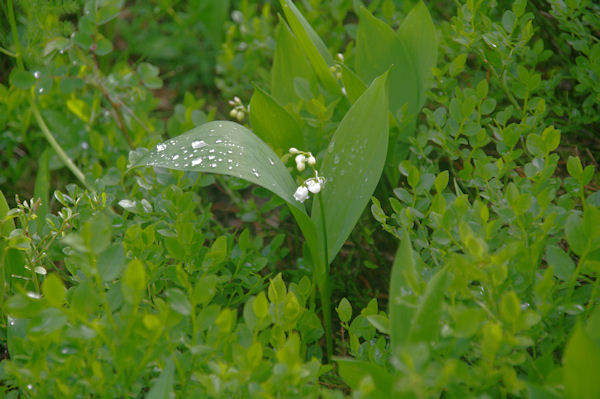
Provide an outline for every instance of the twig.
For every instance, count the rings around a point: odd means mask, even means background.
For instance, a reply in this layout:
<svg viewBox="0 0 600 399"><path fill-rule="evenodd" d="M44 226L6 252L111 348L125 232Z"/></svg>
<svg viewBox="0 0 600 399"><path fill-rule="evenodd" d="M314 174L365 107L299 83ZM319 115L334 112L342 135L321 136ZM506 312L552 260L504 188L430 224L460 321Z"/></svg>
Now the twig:
<svg viewBox="0 0 600 399"><path fill-rule="evenodd" d="M111 97L107 90L102 83L101 79L98 79L97 85L100 89L102 93L107 100L110 104L114 111L117 117L117 123L125 138L131 150L135 148L132 140L125 126L123 118L119 108L119 105L114 102ZM95 52L95 42L91 50L95 69L99 77L101 73L98 62Z"/></svg>

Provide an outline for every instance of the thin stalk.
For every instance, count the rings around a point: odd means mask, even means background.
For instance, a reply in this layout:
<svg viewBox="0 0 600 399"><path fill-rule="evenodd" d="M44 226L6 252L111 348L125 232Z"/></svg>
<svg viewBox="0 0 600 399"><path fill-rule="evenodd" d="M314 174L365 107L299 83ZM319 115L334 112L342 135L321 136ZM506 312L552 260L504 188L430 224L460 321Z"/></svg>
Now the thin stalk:
<svg viewBox="0 0 600 399"><path fill-rule="evenodd" d="M35 100L31 97L30 102L31 109L37 122L45 137L51 146L65 165L75 176L89 191L94 191L88 184L82 171L78 168L56 140L52 133L47 126L40 113Z"/></svg>
<svg viewBox="0 0 600 399"><path fill-rule="evenodd" d="M320 275L318 278L319 289L321 294L321 300L323 319L325 325L327 360L331 362L333 355L333 347L331 313L331 302L329 284L329 271L328 250L327 237L326 222L323 203L321 194L317 194L321 216L323 235L324 253L324 257L322 266L319 271Z"/></svg>
<svg viewBox="0 0 600 399"><path fill-rule="evenodd" d="M93 191L91 187L88 185L82 172L73 162L68 156L57 141L43 119L37 107L33 93L30 97L30 106L36 120L42 132L51 146L55 151L63 162L71 171L75 176L89 191ZM25 70L22 58L22 51L18 35L12 0L7 0L8 17L12 32L14 45L16 53L17 66L20 71L24 71Z"/></svg>
<svg viewBox="0 0 600 399"><path fill-rule="evenodd" d="M16 54L15 55L17 61L17 65L20 70L24 70L24 66L22 58L22 53L16 25L16 20L14 15L13 4L12 0L7 0L7 7L9 23L10 25Z"/></svg>

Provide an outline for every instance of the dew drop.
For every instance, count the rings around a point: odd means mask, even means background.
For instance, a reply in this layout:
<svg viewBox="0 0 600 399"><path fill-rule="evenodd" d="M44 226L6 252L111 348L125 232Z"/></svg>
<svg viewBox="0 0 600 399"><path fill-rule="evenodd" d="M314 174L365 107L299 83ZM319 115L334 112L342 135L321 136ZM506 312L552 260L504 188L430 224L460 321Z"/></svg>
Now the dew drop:
<svg viewBox="0 0 600 399"><path fill-rule="evenodd" d="M216 168L217 164L215 163L213 163L209 165L213 168Z"/></svg>
<svg viewBox="0 0 600 399"><path fill-rule="evenodd" d="M223 142L223 140L219 139L215 141L215 144L219 144Z"/></svg>
<svg viewBox="0 0 600 399"><path fill-rule="evenodd" d="M197 140L192 142L192 147L195 149L201 148L206 146L208 144L205 141L201 140Z"/></svg>
<svg viewBox="0 0 600 399"><path fill-rule="evenodd" d="M253 175L257 177L260 177L260 175L255 167L254 169L253 167L252 171Z"/></svg>
<svg viewBox="0 0 600 399"><path fill-rule="evenodd" d="M166 144L158 144L156 147L157 152L161 152L165 150L167 148Z"/></svg>
<svg viewBox="0 0 600 399"><path fill-rule="evenodd" d="M39 79L40 77L40 73L39 71L35 71L34 74L33 74L36 79Z"/></svg>
<svg viewBox="0 0 600 399"><path fill-rule="evenodd" d="M215 149L211 149L210 148L209 153L214 153L215 151Z"/></svg>
<svg viewBox="0 0 600 399"><path fill-rule="evenodd" d="M193 159L191 163L193 167L194 166L198 165L202 162L202 158L198 158L194 160Z"/></svg>
<svg viewBox="0 0 600 399"><path fill-rule="evenodd" d="M219 128L222 128L222 124L220 122L218 125ZM215 131L213 130L215 129L211 130L211 131Z"/></svg>
<svg viewBox="0 0 600 399"><path fill-rule="evenodd" d="M231 166L229 166L228 169L231 170L234 168Z"/></svg>
<svg viewBox="0 0 600 399"><path fill-rule="evenodd" d="M270 164L270 165L274 165L275 164L273 160L270 158L268 158L268 160Z"/></svg>
<svg viewBox="0 0 600 399"><path fill-rule="evenodd" d="M173 160L177 160L179 157L179 155L174 155L173 158Z"/></svg>
<svg viewBox="0 0 600 399"><path fill-rule="evenodd" d="M39 94L42 94L44 92L44 88L39 88L38 91Z"/></svg>
<svg viewBox="0 0 600 399"><path fill-rule="evenodd" d="M216 157L212 155L207 158L210 160L214 160Z"/></svg>
<svg viewBox="0 0 600 399"><path fill-rule="evenodd" d="M232 159L228 159L227 161L228 163L232 163L234 161Z"/></svg>

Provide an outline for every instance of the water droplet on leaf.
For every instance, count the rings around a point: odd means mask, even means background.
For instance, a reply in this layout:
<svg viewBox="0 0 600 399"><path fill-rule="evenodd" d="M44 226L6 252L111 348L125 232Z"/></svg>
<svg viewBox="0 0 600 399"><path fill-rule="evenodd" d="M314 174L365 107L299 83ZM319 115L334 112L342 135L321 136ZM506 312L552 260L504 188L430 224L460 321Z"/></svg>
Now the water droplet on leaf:
<svg viewBox="0 0 600 399"><path fill-rule="evenodd" d="M195 149L201 148L207 146L207 143L205 141L201 140L197 140L192 142L192 147Z"/></svg>

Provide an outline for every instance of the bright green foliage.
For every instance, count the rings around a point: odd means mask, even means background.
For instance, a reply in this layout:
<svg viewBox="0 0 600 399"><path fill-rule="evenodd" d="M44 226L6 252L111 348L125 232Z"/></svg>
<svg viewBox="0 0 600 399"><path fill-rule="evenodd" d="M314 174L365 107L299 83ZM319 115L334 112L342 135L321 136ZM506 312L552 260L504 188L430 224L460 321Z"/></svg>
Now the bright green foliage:
<svg viewBox="0 0 600 399"><path fill-rule="evenodd" d="M600 237L599 146L600 7L593 1L392 1L248 1L7 0L0 11L0 188L0 397L10 398L199 398L597 398L600 394L596 376L600 373ZM290 146L313 154L317 172L328 180L302 204L291 196L313 170L295 171ZM147 161L155 167L128 168ZM362 213L370 197L370 213Z"/></svg>

